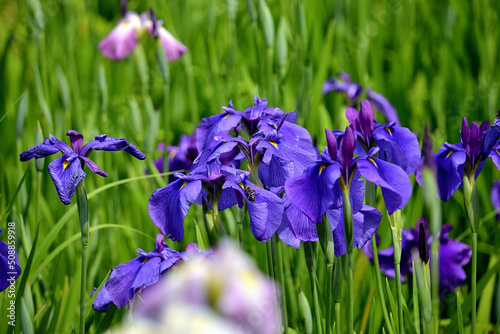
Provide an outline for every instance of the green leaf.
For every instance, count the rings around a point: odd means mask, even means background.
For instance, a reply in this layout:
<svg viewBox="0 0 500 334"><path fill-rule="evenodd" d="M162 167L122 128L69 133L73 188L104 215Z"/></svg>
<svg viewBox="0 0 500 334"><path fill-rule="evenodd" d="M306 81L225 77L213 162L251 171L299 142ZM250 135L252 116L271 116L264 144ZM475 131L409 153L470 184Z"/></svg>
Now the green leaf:
<svg viewBox="0 0 500 334"><path fill-rule="evenodd" d="M0 224L4 221L6 220L12 209L14 205L16 199L29 171L30 171L30 166L28 166L22 178L17 187L13 197L11 199L7 207L6 211L5 211L0 219Z"/></svg>

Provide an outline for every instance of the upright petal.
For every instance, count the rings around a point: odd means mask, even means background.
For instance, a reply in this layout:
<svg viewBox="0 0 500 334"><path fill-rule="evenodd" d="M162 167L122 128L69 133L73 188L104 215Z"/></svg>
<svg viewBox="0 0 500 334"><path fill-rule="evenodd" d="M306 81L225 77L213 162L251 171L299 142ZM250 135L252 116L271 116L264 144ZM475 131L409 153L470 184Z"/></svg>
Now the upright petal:
<svg viewBox="0 0 500 334"><path fill-rule="evenodd" d="M300 176L292 178L286 181L285 186L286 193L291 202L310 218L313 222L318 223L323 215L327 210L335 201L334 197L333 188L335 183L341 174L339 166L335 164L331 165L324 163L318 163L308 169L306 173Z"/></svg>
<svg viewBox="0 0 500 334"><path fill-rule="evenodd" d="M117 151L123 150L138 159L143 160L147 157L139 150L139 149L129 142L123 138L119 138L109 137L106 135L98 135L100 136L95 136L95 140L88 143L81 149L80 155L83 156L88 157L92 150Z"/></svg>
<svg viewBox="0 0 500 334"><path fill-rule="evenodd" d="M182 241L184 229L183 221L192 203L196 202L202 191L202 185L200 180L190 182L179 179L165 187L154 191L149 201L148 208L151 219L160 230L165 235L174 241Z"/></svg>
<svg viewBox="0 0 500 334"><path fill-rule="evenodd" d="M74 152L78 154L79 154L82 148L83 144L83 135L77 131L73 130L68 130L66 135L70 137L71 146L72 146Z"/></svg>
<svg viewBox="0 0 500 334"><path fill-rule="evenodd" d="M118 22L117 26L100 42L98 47L102 54L109 59L117 61L130 55L135 48L139 40L138 33L141 29L141 22L140 18L136 13L128 12L124 18Z"/></svg>
<svg viewBox="0 0 500 334"><path fill-rule="evenodd" d="M360 173L366 180L378 185L382 188L382 192L387 209L390 215L395 211L403 208L410 198L412 191L412 186L411 182L403 169L398 166L376 158L370 158L366 159L361 159L357 161L357 166Z"/></svg>
<svg viewBox="0 0 500 334"><path fill-rule="evenodd" d="M363 135L366 139L370 138L373 130L374 130L374 112L370 103L368 100L363 100L360 105L360 109L359 118L358 118L360 126L360 130Z"/></svg>
<svg viewBox="0 0 500 334"><path fill-rule="evenodd" d="M198 151L201 152L206 149L209 149L214 137L219 133L225 131L230 131L237 127L241 120L241 115L237 115L227 112L220 114L214 115L207 118L203 118L199 124L196 130L196 143Z"/></svg>
<svg viewBox="0 0 500 334"><path fill-rule="evenodd" d="M354 151L356 147L356 142L353 131L352 126L347 127L344 135L340 143L340 159L344 168L349 168L353 159Z"/></svg>
<svg viewBox="0 0 500 334"><path fill-rule="evenodd" d="M75 192L77 186L83 179L86 175L82 168L80 160L76 157L63 155L63 158L58 158L51 162L48 166L49 173L53 181L60 199L64 204L68 205L71 203L71 199Z"/></svg>

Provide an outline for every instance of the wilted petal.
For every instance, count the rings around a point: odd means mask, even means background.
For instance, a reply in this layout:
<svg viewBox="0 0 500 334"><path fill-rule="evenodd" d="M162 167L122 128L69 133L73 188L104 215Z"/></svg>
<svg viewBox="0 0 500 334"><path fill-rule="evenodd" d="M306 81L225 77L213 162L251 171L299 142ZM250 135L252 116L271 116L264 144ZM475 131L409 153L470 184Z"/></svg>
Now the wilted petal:
<svg viewBox="0 0 500 334"><path fill-rule="evenodd" d="M128 153L140 160L144 160L146 157L139 149L129 142L123 138L117 138L109 137L106 135L98 135L100 136L95 136L95 140L88 143L81 149L80 155L83 156L88 157L92 150L117 151L123 150Z"/></svg>
<svg viewBox="0 0 500 334"><path fill-rule="evenodd" d="M112 60L119 60L126 57L132 53L138 42L138 33L141 29L141 21L138 15L132 12L128 12L124 18L118 22L117 26L99 43L99 49L104 56Z"/></svg>
<svg viewBox="0 0 500 334"><path fill-rule="evenodd" d="M200 180L190 182L179 179L163 188L154 191L149 201L148 207L150 216L152 220L162 233L174 241L181 241L183 237L184 227L183 221L192 203L196 202L202 191L202 185Z"/></svg>
<svg viewBox="0 0 500 334"><path fill-rule="evenodd" d="M80 160L76 157L63 155L63 158L58 158L51 162L48 166L49 173L53 181L60 199L63 203L67 205L71 203L71 199L75 192L77 186L83 179L86 175L82 168Z"/></svg>
<svg viewBox="0 0 500 334"><path fill-rule="evenodd" d="M412 191L412 186L411 182L403 169L398 166L376 158L370 158L365 160L363 159L357 161L358 170L365 179L381 187L387 210L391 214L395 211L403 208L410 198Z"/></svg>

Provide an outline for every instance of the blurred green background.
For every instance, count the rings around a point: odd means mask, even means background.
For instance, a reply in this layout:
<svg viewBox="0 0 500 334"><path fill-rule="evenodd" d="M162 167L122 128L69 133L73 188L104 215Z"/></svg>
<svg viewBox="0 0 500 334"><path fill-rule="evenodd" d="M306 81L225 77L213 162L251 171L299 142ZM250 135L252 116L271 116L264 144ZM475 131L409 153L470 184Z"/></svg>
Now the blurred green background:
<svg viewBox="0 0 500 334"><path fill-rule="evenodd" d="M19 316L16 331L43 333L68 333L78 325L80 252L79 229L75 205L65 206L60 202L48 172L36 173L35 163L19 163L19 153L34 145L37 122L41 124L44 137L50 133L64 141L67 129L79 130L89 141L95 135L104 133L114 137L124 137L146 153L148 161L161 155L155 148L159 141L176 142L181 134L193 132L201 118L217 113L231 100L239 110L252 105L254 95L269 99L269 105L286 111L297 110L299 122L324 144L324 128L344 128L346 123L342 96L334 93L322 96L323 81L343 71L350 73L353 80L384 94L397 109L402 124L421 136L425 122L430 125L436 148L443 142L458 143L462 115L479 122L495 119L500 94L499 49L500 33L498 1L425 1L421 0L359 1L282 0L276 1L252 0L201 0L129 1L128 9L139 13L152 7L164 24L190 51L179 60L170 64L169 99L164 93L164 85L156 60L154 40L146 36L131 56L119 62L110 61L99 53L97 46L120 18L120 1L33 0L19 1L0 1L0 131L2 138L0 149L0 213L5 212L26 169L30 170L7 220L17 223L17 244L21 265L24 269L39 224L39 237L22 305L22 325ZM91 226L101 228L91 233L88 292L102 283L111 268L134 257L137 248L154 249L154 236L159 232L149 218L146 204L154 189L164 185L163 178L133 179L116 186L115 181L142 176L149 162L138 161L122 152L109 153L93 152L92 159L111 176L103 178L88 171L85 183L88 192L103 190L90 199ZM381 313L373 302L372 272L368 261L359 251L355 256L355 328L378 333L382 325ZM498 222L490 215L479 230L479 278L498 262L500 241ZM500 291L495 269L488 284L480 290L479 325L481 330L498 328ZM286 277L287 293L296 297L299 286L310 296L303 252L282 246L292 265ZM443 220L456 226L450 234L470 244L460 191L443 208ZM500 177L494 165L488 162L478 180L483 217L492 211L489 195L492 182ZM413 199L403 212L406 226L414 225L422 213L422 193L415 183ZM201 219L201 209L193 207L185 221L186 233L182 244L168 243L180 250L188 243L197 241L193 219ZM452 323L457 307L455 294L442 299L442 326ZM264 247L247 234L246 250L255 256L261 270L266 270ZM290 327L304 332L293 301L289 299ZM99 332L102 316L89 308L89 332ZM391 244L385 215L381 225L382 248ZM234 215L229 211L222 215L230 234L234 233ZM5 292L0 294L0 314L4 313L8 300ZM323 267L318 265L319 288L324 289ZM410 310L411 295L406 284L403 289ZM127 312L121 309L110 323L115 323ZM462 299L466 299L468 283L461 287ZM164 127L167 112L170 118L168 132ZM6 331L6 323L1 320L0 331ZM6 221L0 221L0 228L6 231ZM45 158L45 166L54 158Z"/></svg>

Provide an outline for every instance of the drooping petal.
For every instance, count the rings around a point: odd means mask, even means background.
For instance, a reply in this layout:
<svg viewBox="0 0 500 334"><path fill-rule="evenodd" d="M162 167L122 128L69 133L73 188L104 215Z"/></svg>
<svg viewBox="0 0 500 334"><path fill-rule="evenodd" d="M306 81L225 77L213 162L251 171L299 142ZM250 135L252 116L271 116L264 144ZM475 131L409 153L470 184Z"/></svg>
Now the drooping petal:
<svg viewBox="0 0 500 334"><path fill-rule="evenodd" d="M140 256L126 263L119 264L112 272L109 280L105 284L108 293L110 298L116 306L120 308L127 304L128 301L133 299L134 296L132 286L141 268L142 264L145 259L144 257Z"/></svg>
<svg viewBox="0 0 500 334"><path fill-rule="evenodd" d="M397 111L383 95L375 92L370 89L367 89L367 98L374 107L383 114L388 122L395 122L399 126L401 126L398 116Z"/></svg>
<svg viewBox="0 0 500 334"><path fill-rule="evenodd" d="M25 151L20 154L20 161L27 161L33 158L39 159L56 153L60 151L64 154L69 154L73 152L71 148L65 143L60 141L49 133L49 137L45 138L42 144L37 145Z"/></svg>
<svg viewBox="0 0 500 334"><path fill-rule="evenodd" d="M81 157L82 156L88 157L92 150L117 151L123 150L138 159L143 160L147 157L139 150L139 149L129 142L123 138L117 138L109 137L106 135L98 135L100 136L95 136L95 140L88 143L83 147L80 153Z"/></svg>
<svg viewBox="0 0 500 334"><path fill-rule="evenodd" d="M105 312L107 311L109 307L113 302L110 297L106 286L108 282L106 282L101 289L95 299L92 305L92 306L96 311L101 312Z"/></svg>
<svg viewBox="0 0 500 334"><path fill-rule="evenodd" d="M421 158L421 153L418 140L415 134L406 128L395 126L387 126L385 127L379 127L374 131L373 136L377 143L377 144L381 149L379 155L382 159L396 164L405 170L408 176L409 175L413 174L418 168Z"/></svg>
<svg viewBox="0 0 500 334"><path fill-rule="evenodd" d="M269 187L277 187L285 185L286 180L294 176L294 164L290 161L281 158L273 154L268 163L261 162L259 165L258 172L259 178L263 184Z"/></svg>
<svg viewBox="0 0 500 334"><path fill-rule="evenodd" d="M439 250L439 277L441 294L443 295L453 291L464 282L466 278L466 273L462 267L469 263L472 255L472 249L467 245L447 237L448 232L446 230L453 228L449 225L444 225L442 231L441 242Z"/></svg>
<svg viewBox="0 0 500 334"><path fill-rule="evenodd" d="M74 194L77 186L83 179L86 175L82 168L80 161L73 152L73 156L69 156L63 155L63 158L58 158L51 162L48 166L49 173L55 186L60 199L64 204L69 205Z"/></svg>
<svg viewBox="0 0 500 334"><path fill-rule="evenodd" d="M90 170L95 173L102 176L107 177L109 174L106 172L101 170L95 162L88 158L84 157L81 156L80 159L82 159Z"/></svg>
<svg viewBox="0 0 500 334"><path fill-rule="evenodd" d="M412 186L411 182L403 169L398 166L376 158L371 158L367 159L361 159L357 161L357 166L360 173L365 179L381 187L387 210L391 214L395 211L403 208L410 198L412 191Z"/></svg>
<svg viewBox="0 0 500 334"><path fill-rule="evenodd" d="M200 180L190 182L179 179L163 188L158 189L154 191L149 201L148 206L149 213L152 220L162 233L174 241L182 241L184 229L183 221L192 203L196 202L202 191L202 184Z"/></svg>
<svg viewBox="0 0 500 334"><path fill-rule="evenodd" d="M298 249L301 241L317 241L318 239L316 223L312 222L309 218L288 199L287 194L285 194L283 198L284 206L284 212L282 221L278 231L278 235L283 242Z"/></svg>
<svg viewBox="0 0 500 334"><path fill-rule="evenodd" d="M488 157L492 150L494 146L498 143L498 139L500 138L500 127L499 125L495 123L490 129L484 131L482 139L481 148L481 156L484 160Z"/></svg>
<svg viewBox="0 0 500 334"><path fill-rule="evenodd" d="M188 48L180 42L167 30L163 27L159 27L159 36L161 39L163 47L167 56L168 61L174 61L178 59L185 53L188 51Z"/></svg>
<svg viewBox="0 0 500 334"><path fill-rule="evenodd" d="M363 208L357 213L353 214L353 230L354 246L361 250L367 242L371 239L378 227L382 218L382 214L377 209L363 204ZM332 224L332 228L334 239L334 247L336 256L340 256L346 253L347 249L346 249L343 214L343 208L339 209L334 209L328 210L328 215Z"/></svg>
<svg viewBox="0 0 500 334"><path fill-rule="evenodd" d="M331 165L324 163L318 163L308 169L306 173L300 176L287 180L285 184L285 190L291 202L310 218L313 222L318 223L323 215L334 202L333 189L335 183L341 174L339 166L335 164Z"/></svg>
<svg viewBox="0 0 500 334"><path fill-rule="evenodd" d="M138 36L138 32L142 29L140 17L136 13L128 12L124 18L118 22L117 26L100 42L98 47L102 54L109 59L117 61L130 55L137 45L139 39Z"/></svg>
<svg viewBox="0 0 500 334"><path fill-rule="evenodd" d="M493 184L490 195L492 205L495 210L497 210L497 220L500 220L500 181L497 181Z"/></svg>
<svg viewBox="0 0 500 334"><path fill-rule="evenodd" d="M439 197L446 202L455 192L462 183L463 172L466 159L466 153L462 151L454 151L448 148L444 148L434 157L437 165L437 180L439 193Z"/></svg>
<svg viewBox="0 0 500 334"><path fill-rule="evenodd" d="M209 149L214 137L219 133L225 131L230 131L237 127L241 120L241 115L233 114L227 112L220 114L214 115L207 118L203 118L199 124L196 130L196 143L198 151L201 152L206 149Z"/></svg>

